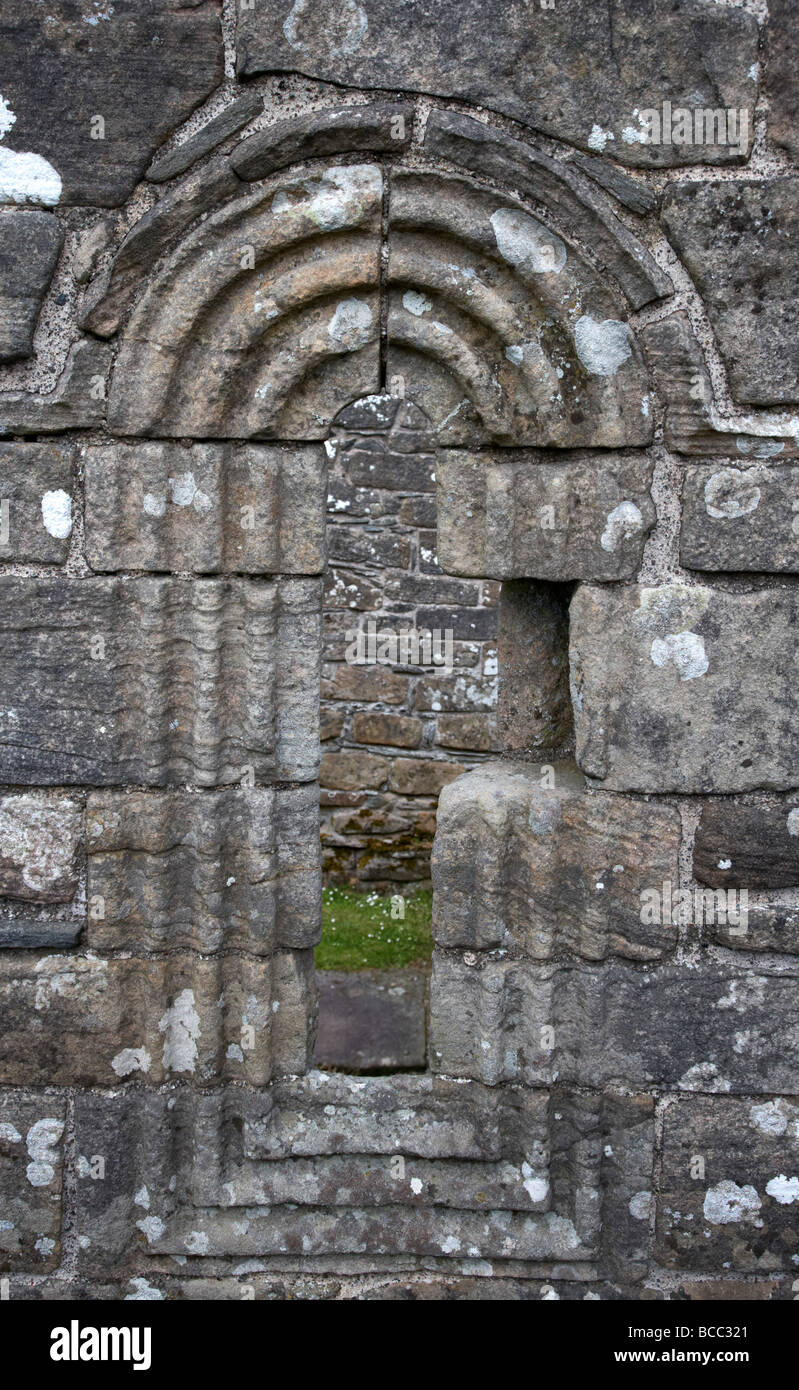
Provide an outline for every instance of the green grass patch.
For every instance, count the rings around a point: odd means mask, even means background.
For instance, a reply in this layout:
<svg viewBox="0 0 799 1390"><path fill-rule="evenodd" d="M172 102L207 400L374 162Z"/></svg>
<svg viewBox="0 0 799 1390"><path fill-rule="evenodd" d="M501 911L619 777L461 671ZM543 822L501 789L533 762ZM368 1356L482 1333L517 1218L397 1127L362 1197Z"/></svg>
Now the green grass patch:
<svg viewBox="0 0 799 1390"><path fill-rule="evenodd" d="M350 972L370 968L401 967L429 962L432 952L432 892L418 892L403 898L404 918L396 915L398 899L371 892L326 888L323 892L322 939L315 952L316 969Z"/></svg>

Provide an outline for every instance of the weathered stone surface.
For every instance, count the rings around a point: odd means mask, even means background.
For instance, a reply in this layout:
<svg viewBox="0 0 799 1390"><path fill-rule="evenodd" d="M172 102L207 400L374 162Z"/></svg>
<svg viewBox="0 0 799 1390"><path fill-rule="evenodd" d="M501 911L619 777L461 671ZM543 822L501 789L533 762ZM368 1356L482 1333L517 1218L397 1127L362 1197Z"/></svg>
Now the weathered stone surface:
<svg viewBox="0 0 799 1390"><path fill-rule="evenodd" d="M794 794L778 804L750 804L726 800L707 801L703 805L694 843L694 876L702 883L718 888L777 889L799 886L799 811Z"/></svg>
<svg viewBox="0 0 799 1390"><path fill-rule="evenodd" d="M87 561L99 571L133 570L310 574L322 572L325 562L325 458L316 446L268 447L198 444L188 450L175 444L148 443L89 448L85 460Z"/></svg>
<svg viewBox="0 0 799 1390"><path fill-rule="evenodd" d="M104 423L106 408L106 384L112 356L112 346L81 338L70 347L64 369L54 390L45 396L24 391L0 397L0 435L53 433L78 428L89 428Z"/></svg>
<svg viewBox="0 0 799 1390"><path fill-rule="evenodd" d="M769 138L788 153L794 161L799 157L799 97L796 86L795 77L798 54L794 7L791 0L770 0L767 27L768 57L764 84L769 106L768 129Z"/></svg>
<svg viewBox="0 0 799 1390"><path fill-rule="evenodd" d="M385 153L401 155L411 142L414 108L406 103L377 103L324 109L277 123L253 134L236 147L230 157L232 166L241 178L253 181L266 177L289 165L316 158L328 158L338 154L361 153Z"/></svg>
<svg viewBox="0 0 799 1390"><path fill-rule="evenodd" d="M496 762L482 765L441 793L433 855L434 912L433 929L437 945L448 948L516 948L532 959L545 960L568 952L596 961L614 953L635 960L654 960L675 947L677 933L671 923L651 925L641 923L641 890L667 880L677 884L681 822L673 809L588 790L583 778L571 764L538 767L525 763Z"/></svg>
<svg viewBox="0 0 799 1390"><path fill-rule="evenodd" d="M11 794L0 798L0 896L35 902L70 902L75 895L78 885L78 854L82 839L83 820L81 808L77 802L65 798Z"/></svg>
<svg viewBox="0 0 799 1390"><path fill-rule="evenodd" d="M237 948L263 956L283 947L306 948L315 945L320 935L321 889L316 788L311 784L300 788L253 789L205 794L118 792L91 794L87 804L89 927L86 941L93 948L195 949L206 953Z"/></svg>
<svg viewBox="0 0 799 1390"><path fill-rule="evenodd" d="M466 770L458 763L447 762L425 758L396 758L393 763L389 784L390 790L407 795L426 795L437 796L441 790Z"/></svg>
<svg viewBox="0 0 799 1390"><path fill-rule="evenodd" d="M578 762L583 771L610 789L654 792L727 793L759 789L786 790L795 786L799 745L795 709L798 678L794 637L798 607L793 589L774 589L732 594L700 586L673 584L653 588L633 587L610 590L580 585L571 604L571 673Z"/></svg>
<svg viewBox="0 0 799 1390"><path fill-rule="evenodd" d="M258 92L244 94L235 100L209 121L194 134L170 151L157 155L146 171L146 178L153 182L164 182L184 172L198 160L211 152L229 138L236 134L264 109L263 99Z"/></svg>
<svg viewBox="0 0 799 1390"><path fill-rule="evenodd" d="M114 0L113 10L93 12L71 0L53 0L46 12L6 0L0 12L0 51L6 55L0 87L16 118L0 168L5 199L37 201L28 185L33 175L19 151L32 152L51 166L42 201L109 206L120 204L132 190L155 149L216 87L223 77L222 37L217 7L209 0Z"/></svg>
<svg viewBox="0 0 799 1390"><path fill-rule="evenodd" d="M402 704L407 696L408 679L380 666L362 666L340 663L332 667L325 667L322 685L322 698L328 700L349 700L375 702L391 705Z"/></svg>
<svg viewBox="0 0 799 1390"><path fill-rule="evenodd" d="M671 291L671 280L659 267L645 246L620 222L611 201L572 165L555 160L526 141L522 142L458 112L433 109L426 128L425 149L431 155L464 167L477 176L515 188L536 203L542 203L558 226L564 226L585 245L591 246L604 271L612 276L635 309Z"/></svg>
<svg viewBox="0 0 799 1390"><path fill-rule="evenodd" d="M72 451L57 445L28 444L0 445L0 486L3 512L0 527L0 560L62 563L67 557L72 529Z"/></svg>
<svg viewBox="0 0 799 1390"><path fill-rule="evenodd" d="M501 746L512 753L543 747L557 747L572 731L572 712L569 697L568 645L569 641L568 606L562 591L551 585L514 579L503 584L499 612L499 687L497 717L497 734Z"/></svg>
<svg viewBox="0 0 799 1390"><path fill-rule="evenodd" d="M425 1019L426 974L422 971L406 969L346 973L323 971L318 974L319 1010L314 1064L318 1067L342 1068L348 1071L400 1070L424 1067L426 1058Z"/></svg>
<svg viewBox="0 0 799 1390"><path fill-rule="evenodd" d="M141 289L143 278L168 246L198 218L242 189L227 160L219 159L190 176L178 187L169 191L137 221L122 243L109 269L90 285L83 301L80 322L82 327L101 337L109 337L118 330L122 317Z"/></svg>
<svg viewBox="0 0 799 1390"><path fill-rule="evenodd" d="M0 1000L5 1024L0 1041L0 1079L3 1083L112 1086L132 1077L157 1085L173 1078L207 1083L238 1079L262 1086L275 1075L303 1071L308 1064L309 1026L315 1001L312 952L280 952L264 960L231 954L208 960L175 951L160 959L104 958L91 953L40 954L10 951L0 954Z"/></svg>
<svg viewBox="0 0 799 1390"><path fill-rule="evenodd" d="M491 716L473 714L442 715L437 719L436 734L436 741L438 745L447 749L480 752L496 751L498 744L495 721Z"/></svg>
<svg viewBox="0 0 799 1390"><path fill-rule="evenodd" d="M633 577L640 568L646 538L657 518L650 494L653 465L645 456L624 454L608 459L604 456L566 455L554 462L538 453L484 454L449 450L440 452L436 466L438 509L438 558L444 570L451 574L485 576L503 580L529 578L563 582L577 579L614 580Z"/></svg>
<svg viewBox="0 0 799 1390"><path fill-rule="evenodd" d="M86 579L44 580L6 576L0 579L4 658L0 671L0 776L5 783L168 785L187 781L204 786L289 779L312 780L319 762L317 700L320 581L284 580L280 582Z"/></svg>
<svg viewBox="0 0 799 1390"><path fill-rule="evenodd" d="M682 563L689 568L718 571L799 572L799 526L794 505L799 492L799 467L795 465L771 466L765 463L752 463L748 466L695 466L687 470L684 488L683 517L680 550Z"/></svg>
<svg viewBox="0 0 799 1390"><path fill-rule="evenodd" d="M586 149L596 148L594 131L613 142L607 152L622 163L634 165L692 163L698 158L693 147L641 145L636 115L639 108L658 107L666 97L678 105L690 97L697 106L735 105L752 112L757 87L747 75L757 59L758 29L753 17L738 10L717 12L704 3L681 3L666 13L651 0L620 0L611 10L587 8L576 0L559 0L556 8L488 6L469 0L459 6L457 25L444 8L434 10L417 0L397 10L388 0L375 0L368 6L331 0L312 6L308 0L269 0L241 13L237 27L237 68L242 77L269 70L301 72L323 80L373 88L405 89L477 103ZM658 64L642 73L640 56L657 34ZM730 150L710 147L701 155L714 163L732 158Z"/></svg>
<svg viewBox="0 0 799 1390"><path fill-rule="evenodd" d="M47 1273L60 1265L63 1149L66 1107L63 1099L11 1090L0 1093L0 1270Z"/></svg>
<svg viewBox="0 0 799 1390"><path fill-rule="evenodd" d="M3 211L0 215L0 363L30 356L33 350L33 337L42 301L47 290L64 238L64 231L57 218L48 213Z"/></svg>
<svg viewBox="0 0 799 1390"><path fill-rule="evenodd" d="M687 266L705 302L729 372L733 398L744 403L775 404L799 400L799 353L792 330L799 302L799 273L796 268L799 245L798 180L790 176L752 182L684 183L670 188L664 201L663 218L672 239Z"/></svg>
<svg viewBox="0 0 799 1390"><path fill-rule="evenodd" d="M380 319L378 300L383 180L377 165L354 165L259 188L209 215L164 259L137 304L123 336L109 399L109 423L114 432L159 437L325 439L332 420L346 402L379 389Z"/></svg>
<svg viewBox="0 0 799 1390"><path fill-rule="evenodd" d="M657 1205L656 1256L663 1264L696 1270L795 1271L796 1233L796 1204L799 1199L799 1105L782 1098L765 1095L741 1100L730 1097L684 1098L666 1109L663 1171Z"/></svg>
<svg viewBox="0 0 799 1390"><path fill-rule="evenodd" d="M423 726L420 720L411 717L377 712L373 713L355 713L353 720L353 736L357 742L407 748L418 748L422 738Z"/></svg>
<svg viewBox="0 0 799 1390"><path fill-rule="evenodd" d="M605 159L588 156L580 152L574 152L570 162L592 178L624 205L633 211L643 215L653 212L659 203L658 195L650 185L632 178L612 163Z"/></svg>
<svg viewBox="0 0 799 1390"><path fill-rule="evenodd" d="M796 1094L799 1057L799 1009L796 970L718 963L638 965L616 959L603 966L537 964L486 953L465 958L452 952L435 952L430 997L430 1044L432 1069L449 1076L466 1076L495 1087L509 1081L529 1086L549 1085L553 1081L590 1087L621 1083L633 1073L639 1086L664 1085L685 1091Z"/></svg>
<svg viewBox="0 0 799 1390"><path fill-rule="evenodd" d="M390 206L388 356L388 380L402 379L407 397L422 409L435 428L439 444L478 446L487 442L568 448L644 444L652 437L652 421L643 412L649 385L639 350L626 321L630 309L577 248L558 220L548 227L529 214L521 204L487 191L469 179L407 172L393 175Z"/></svg>
<svg viewBox="0 0 799 1390"><path fill-rule="evenodd" d="M799 955L799 907L791 903L750 900L746 905L746 911L736 911L730 920L723 912L716 913L705 928L705 936L712 941L740 952L774 952L791 955ZM745 902L743 895L732 890L736 895L733 900L742 909ZM730 889L707 890L710 897L720 893L727 895Z"/></svg>

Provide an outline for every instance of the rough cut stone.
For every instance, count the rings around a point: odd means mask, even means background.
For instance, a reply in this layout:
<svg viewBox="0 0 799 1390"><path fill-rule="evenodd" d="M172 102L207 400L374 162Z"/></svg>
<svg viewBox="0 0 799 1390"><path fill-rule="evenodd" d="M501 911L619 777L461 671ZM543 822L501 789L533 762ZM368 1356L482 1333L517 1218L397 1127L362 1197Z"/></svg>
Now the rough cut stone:
<svg viewBox="0 0 799 1390"><path fill-rule="evenodd" d="M388 356L388 380L402 379L405 394L433 423L439 444L478 446L491 441L563 448L644 444L652 437L652 420L644 414L649 385L639 350L625 319L630 310L571 242L530 215L522 206L462 178L408 172L394 174L390 202Z"/></svg>
<svg viewBox="0 0 799 1390"><path fill-rule="evenodd" d="M704 802L694 844L694 875L700 882L716 888L779 889L799 886L799 812L796 795L776 804L747 804L728 800Z"/></svg>
<svg viewBox="0 0 799 1390"><path fill-rule="evenodd" d="M786 1099L765 1095L741 1100L726 1096L683 1098L665 1111L664 1158L660 1192L657 1199L656 1256L662 1264L703 1271L730 1270L760 1272L784 1270L795 1274L796 1232L796 1204L799 1197L799 1105Z"/></svg>
<svg viewBox="0 0 799 1390"><path fill-rule="evenodd" d="M574 152L570 162L592 178L624 205L633 211L643 215L653 212L658 205L658 195L649 185L631 177L608 160L589 156L579 152Z"/></svg>
<svg viewBox="0 0 799 1390"><path fill-rule="evenodd" d="M111 1086L134 1077L156 1086L168 1080L191 1080L204 1083L242 1080L264 1085L275 1075L303 1071L308 1065L308 1042L314 997L312 952L280 952L264 960L231 954L208 960L174 951L159 959L103 958L91 953L50 954L6 951L0 955L0 1003L5 1024L0 1039L0 1081L5 1084Z"/></svg>
<svg viewBox="0 0 799 1390"><path fill-rule="evenodd" d="M268 447L198 444L189 450L175 444L151 443L90 448L86 457L86 530L88 563L97 571L134 570L311 574L322 572L325 562L325 458L318 446Z"/></svg>
<svg viewBox="0 0 799 1390"><path fill-rule="evenodd" d="M64 798L12 794L0 798L0 896L36 902L67 902L72 900L78 888L78 854L82 841L82 812L78 803Z"/></svg>
<svg viewBox="0 0 799 1390"><path fill-rule="evenodd" d="M106 410L106 384L112 356L112 346L81 337L69 350L65 366L54 391L45 395L23 392L0 396L0 435L53 433L96 426L104 423Z"/></svg>
<svg viewBox="0 0 799 1390"><path fill-rule="evenodd" d="M116 206L129 195L157 146L219 85L223 76L222 36L217 5L208 0L114 0L113 8L89 7L66 0L49 0L46 10L5 0L0 11L0 50L6 57L0 88L16 119L7 137L1 169L14 201L35 201L24 184L31 153L50 165L45 201L79 205Z"/></svg>
<svg viewBox="0 0 799 1390"><path fill-rule="evenodd" d="M381 103L328 108L279 122L251 135L233 150L229 161L241 179L256 181L292 164L351 152L402 154L412 140L414 107L406 103Z"/></svg>
<svg viewBox="0 0 799 1390"><path fill-rule="evenodd" d="M799 273L797 265L799 246L799 178L784 176L754 182L684 183L670 187L664 202L664 222L707 307L729 373L733 398L743 403L777 404L799 400L799 348L795 342L794 325L799 303Z"/></svg>
<svg viewBox="0 0 799 1390"><path fill-rule="evenodd" d="M675 946L677 933L671 922L649 926L641 923L641 891L666 880L677 883L681 823L675 810L589 790L574 765L536 766L524 763L500 762L482 765L441 793L433 855L434 912L433 929L437 945L448 948L517 948L533 959L547 960L568 951L595 961L613 953L637 960L654 960Z"/></svg>
<svg viewBox="0 0 799 1390"><path fill-rule="evenodd" d="M665 11L652 0L622 0L611 9L587 8L577 0L558 0L556 7L489 5L462 0L455 24L446 7L432 8L418 0L398 8L387 0L374 0L368 5L331 0L313 4L306 0L269 0L240 12L236 28L237 70L242 77L266 71L300 72L322 80L371 88L407 89L479 104L586 149L596 148L596 132L610 144L607 152L622 163L636 165L694 163L698 157L693 147L641 145L636 111L672 100L676 106L690 98L698 106L745 106L751 118L757 88L748 75L758 56L758 29L754 17L737 10L718 10L692 0ZM728 148L709 146L701 156L714 163L737 157ZM642 71L641 58L656 36L658 62Z"/></svg>
<svg viewBox="0 0 799 1390"><path fill-rule="evenodd" d="M204 786L291 779L312 781L318 765L318 664L320 581L190 581L166 579L29 579L7 576L0 579L4 658L0 670L0 774L3 783L168 785L187 781Z"/></svg>
<svg viewBox="0 0 799 1390"><path fill-rule="evenodd" d="M3 211L0 215L0 363L30 356L33 350L33 337L41 305L49 284L64 238L64 230L57 218L48 213Z"/></svg>
<svg viewBox="0 0 799 1390"><path fill-rule="evenodd" d="M283 181L243 195L207 217L166 257L139 300L123 335L109 399L109 425L115 433L162 437L324 439L335 416L348 401L378 390L380 373L380 324L379 295L383 176L377 165L353 165Z"/></svg>
<svg viewBox="0 0 799 1390"><path fill-rule="evenodd" d="M72 529L72 450L61 446L37 444L0 445L0 485L2 512L0 523L0 557L3 561L63 563L67 557Z"/></svg>
<svg viewBox="0 0 799 1390"><path fill-rule="evenodd" d="M442 158L466 169L478 177L498 181L543 205L558 227L565 228L598 257L602 270L612 276L635 309L672 291L672 282L644 246L618 218L611 200L571 164L555 160L527 141L522 142L458 112L433 109L426 128L425 149L433 158Z"/></svg>
<svg viewBox="0 0 799 1390"><path fill-rule="evenodd" d="M525 581L510 581L502 585L499 612L499 687L497 717L497 733L501 746L508 751L517 752L544 747L556 747L572 733L572 712L569 698L568 635L568 606L562 592L552 585Z"/></svg>
<svg viewBox="0 0 799 1390"><path fill-rule="evenodd" d="M795 785L799 751L796 703L799 675L794 635L798 618L796 593L790 589L759 590L753 593L729 593L702 586L671 585L606 589L580 585L571 604L571 673L578 762L583 771L610 789L651 792L726 793L759 789L788 790Z"/></svg>
<svg viewBox="0 0 799 1390"><path fill-rule="evenodd" d="M90 285L82 304L80 326L101 337L109 337L117 331L123 315L141 289L144 277L167 247L199 217L242 190L227 160L219 159L188 177L179 187L169 190L134 225L123 241L111 266Z"/></svg>
<svg viewBox="0 0 799 1390"><path fill-rule="evenodd" d="M184 172L198 160L211 152L226 140L236 134L255 117L263 112L264 104L262 96L255 92L245 94L234 101L204 125L194 134L170 151L158 155L146 170L146 177L153 182L164 182Z"/></svg>
<svg viewBox="0 0 799 1390"><path fill-rule="evenodd" d="M768 133L770 140L785 150L794 161L799 157L799 99L795 78L799 51L797 47L796 18L793 0L769 0L767 31L768 54L765 79L765 89L769 104Z"/></svg>
<svg viewBox="0 0 799 1390"><path fill-rule="evenodd" d="M500 580L530 578L563 582L579 578L606 581L633 577L640 567L646 538L657 518L650 494L653 465L647 457L624 454L606 460L605 456L566 455L551 463L550 457L533 452L512 453L510 457L446 450L437 459L439 535L438 558L444 570L451 574L489 576Z"/></svg>
<svg viewBox="0 0 799 1390"><path fill-rule="evenodd" d="M0 1270L40 1274L57 1269L61 1261L63 1138L67 1108L63 1099L42 1094L30 1095L14 1090L0 1092Z"/></svg>
<svg viewBox="0 0 799 1390"><path fill-rule="evenodd" d="M396 969L345 973L322 971L318 977L319 999L318 1027L314 1060L316 1067L344 1068L348 1071L400 1070L425 1067L425 1030L426 974L420 970Z"/></svg>
<svg viewBox="0 0 799 1390"><path fill-rule="evenodd" d="M193 949L206 953L237 948L265 956L282 947L307 948L316 944L320 935L321 891L317 796L314 785L296 788L256 789L207 793L91 793L87 806L88 892L90 907L87 943L94 948L136 947L151 950Z"/></svg>
<svg viewBox="0 0 799 1390"><path fill-rule="evenodd" d="M686 1091L796 1094L799 1054L799 999L796 969L712 963L641 965L614 959L600 966L540 964L486 954L468 959L452 952L435 952L430 997L430 1044L433 1069L446 1075L467 1077L495 1086L508 1082L538 1087L558 1082L590 1087L624 1083L633 1071L640 1086L662 1085Z"/></svg>
<svg viewBox="0 0 799 1390"><path fill-rule="evenodd" d="M685 479L680 553L682 564L689 568L717 571L799 572L799 524L795 507L799 491L799 466L751 462L747 467L742 460L716 466L704 465L688 468Z"/></svg>

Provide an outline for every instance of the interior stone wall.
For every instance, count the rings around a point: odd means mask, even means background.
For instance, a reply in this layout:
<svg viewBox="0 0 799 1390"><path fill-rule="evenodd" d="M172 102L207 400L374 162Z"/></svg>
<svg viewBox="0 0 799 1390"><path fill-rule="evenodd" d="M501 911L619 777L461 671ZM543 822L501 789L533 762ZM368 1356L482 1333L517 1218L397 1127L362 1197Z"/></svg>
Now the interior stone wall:
<svg viewBox="0 0 799 1390"><path fill-rule="evenodd" d="M55 0L35 8L0 2L0 590L0 1289L3 1299L334 1298L790 1299L796 1287L799 1095L796 641L797 279L795 28L789 0L498 6L355 3ZM435 942L426 1073L355 1077L312 1070L322 857L319 829L320 710L326 582L333 584L327 499L345 484L347 410L367 397L401 399L435 463L437 581L477 586L486 623L499 584L496 743L441 791L432 864ZM650 141L647 110L667 119L669 140ZM364 758L342 725L334 758ZM691 123L696 142L677 140L666 110ZM386 786L411 751L396 743ZM445 714L417 703L399 717Z"/></svg>

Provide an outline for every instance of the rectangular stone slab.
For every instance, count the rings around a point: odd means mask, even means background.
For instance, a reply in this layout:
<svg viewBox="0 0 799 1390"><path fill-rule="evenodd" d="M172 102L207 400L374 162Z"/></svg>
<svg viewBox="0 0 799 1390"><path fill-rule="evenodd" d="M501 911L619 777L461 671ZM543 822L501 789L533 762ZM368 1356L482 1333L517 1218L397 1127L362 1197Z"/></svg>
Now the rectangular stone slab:
<svg viewBox="0 0 799 1390"><path fill-rule="evenodd" d="M0 1092L0 1270L44 1274L59 1267L61 1256L63 1133L65 1127L66 1105L64 1099L44 1094L32 1094L14 1089Z"/></svg>
<svg viewBox="0 0 799 1390"><path fill-rule="evenodd" d="M797 507L799 496L799 466L761 463L745 467L723 464L691 467L687 470L684 487L680 555L682 564L689 568L712 571L759 571L773 573L799 573L799 525ZM780 445L775 443L775 452L780 453Z"/></svg>
<svg viewBox="0 0 799 1390"><path fill-rule="evenodd" d="M203 786L314 778L318 764L318 671L320 580L287 580L266 584L246 580L192 581L162 578L48 580L0 577L0 607L4 660L0 669L0 777L5 783L168 786L187 781Z"/></svg>
<svg viewBox="0 0 799 1390"><path fill-rule="evenodd" d="M740 593L676 584L609 589L581 585L571 603L571 677L579 767L609 789L647 792L728 793L760 789L787 790L795 786L799 761L799 721L797 715L799 660L796 643L799 598L792 588Z"/></svg>
<svg viewBox="0 0 799 1390"><path fill-rule="evenodd" d="M555 462L540 452L469 453L443 450L437 461L438 558L447 573L501 579L534 578L559 582L580 579L608 581L634 577L640 567L646 538L656 519L650 491L654 463L643 454L589 455L566 453Z"/></svg>
<svg viewBox="0 0 799 1390"><path fill-rule="evenodd" d="M72 529L72 450L56 445L18 443L14 445L0 444L0 561L62 563L67 559Z"/></svg>
<svg viewBox="0 0 799 1390"><path fill-rule="evenodd" d="M310 948L319 940L321 916L321 848L318 836L318 795L314 783L299 787L232 790L200 794L178 791L157 793L125 792L92 793L87 804L88 894L90 905L87 941L92 948L194 949L206 953L237 948L263 957L282 947Z"/></svg>
<svg viewBox="0 0 799 1390"><path fill-rule="evenodd" d="M321 573L325 563L325 458L319 446L244 446L199 444L189 449L171 443L145 442L88 449L86 461L86 540L88 564L98 571L132 570L306 574Z"/></svg>

